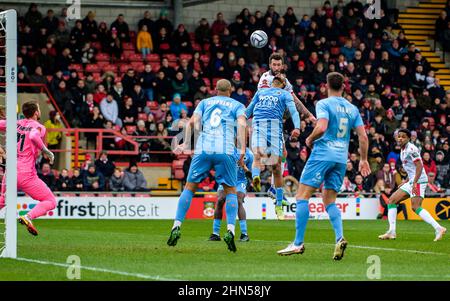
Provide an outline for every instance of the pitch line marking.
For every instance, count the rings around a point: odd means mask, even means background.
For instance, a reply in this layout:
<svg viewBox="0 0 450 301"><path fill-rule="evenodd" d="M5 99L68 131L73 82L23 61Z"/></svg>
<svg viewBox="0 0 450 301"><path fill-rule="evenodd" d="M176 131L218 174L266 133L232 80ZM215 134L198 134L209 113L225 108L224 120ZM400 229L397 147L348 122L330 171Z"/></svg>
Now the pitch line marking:
<svg viewBox="0 0 450 301"><path fill-rule="evenodd" d="M117 275L126 276L144 279L148 280L171 281L182 281L179 279L171 279L158 276L155 276L137 273L131 273L122 271L112 270L101 268L86 266L79 266L79 268L83 270L87 270L97 272L113 274ZM15 258L15 260L32 263L54 266L67 268L72 267L72 265L61 263L46 261L39 260L26 258L22 258L18 257L20 258Z"/></svg>
<svg viewBox="0 0 450 301"><path fill-rule="evenodd" d="M381 247L363 246L357 245L353 245L349 244L348 247L351 248L367 249L376 250L386 251L401 252L405 252L419 254L435 255L446 256L450 256L450 254L445 253L441 253L429 251L412 250L408 249L385 248ZM311 245L336 246L334 245L336 244L324 243L305 243L306 245L310 244ZM268 242L285 243L289 243L293 241L276 241L254 240L253 238L253 241L262 242Z"/></svg>

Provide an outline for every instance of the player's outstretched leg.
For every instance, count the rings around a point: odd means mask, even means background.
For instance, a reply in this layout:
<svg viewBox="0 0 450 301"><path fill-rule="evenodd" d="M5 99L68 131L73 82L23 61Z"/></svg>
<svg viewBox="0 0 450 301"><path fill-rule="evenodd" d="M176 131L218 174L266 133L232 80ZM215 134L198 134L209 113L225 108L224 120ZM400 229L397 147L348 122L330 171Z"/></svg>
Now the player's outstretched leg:
<svg viewBox="0 0 450 301"><path fill-rule="evenodd" d="M32 220L45 215L56 207L56 199L54 195L48 186L40 179L36 176L35 178L27 179L18 176L18 188L27 194L33 199L40 202L27 214L23 216L19 217L18 222L26 227L29 233L37 237L38 232L35 226L33 225Z"/></svg>
<svg viewBox="0 0 450 301"><path fill-rule="evenodd" d="M184 189L179 199L175 220L170 234L167 243L170 246L175 246L181 236L181 225L185 218L187 212L190 206L194 193L194 192L188 189ZM188 182L186 186L188 186Z"/></svg>
<svg viewBox="0 0 450 301"><path fill-rule="evenodd" d="M446 228L441 226L431 215L427 210L419 206L419 207L415 209L416 214L417 214L426 222L432 226L435 230L435 236L434 241L436 241L441 240L443 236L446 232L447 230Z"/></svg>
<svg viewBox="0 0 450 301"><path fill-rule="evenodd" d="M277 253L280 255L286 255L301 254L305 251L304 242L304 236L306 228L307 223L309 218L309 208L308 201L303 199L297 199L296 220L296 228L295 241L289 245L284 249L278 251Z"/></svg>
<svg viewBox="0 0 450 301"><path fill-rule="evenodd" d="M234 193L228 193L226 196L226 204L227 226L227 232L224 237L224 240L227 245L228 249L233 252L236 252L237 250L234 239L235 235L235 224L238 208L237 195Z"/></svg>

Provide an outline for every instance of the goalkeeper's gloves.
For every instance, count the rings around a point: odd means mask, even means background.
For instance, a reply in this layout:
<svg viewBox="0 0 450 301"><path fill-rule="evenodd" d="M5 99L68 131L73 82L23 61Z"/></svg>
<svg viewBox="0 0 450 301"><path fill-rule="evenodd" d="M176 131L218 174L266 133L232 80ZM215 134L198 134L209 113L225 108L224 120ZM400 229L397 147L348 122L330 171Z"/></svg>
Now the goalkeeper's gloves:
<svg viewBox="0 0 450 301"><path fill-rule="evenodd" d="M42 150L42 152L46 155L49 160L49 163L52 164L53 164L54 160L54 154L50 151L44 146Z"/></svg>

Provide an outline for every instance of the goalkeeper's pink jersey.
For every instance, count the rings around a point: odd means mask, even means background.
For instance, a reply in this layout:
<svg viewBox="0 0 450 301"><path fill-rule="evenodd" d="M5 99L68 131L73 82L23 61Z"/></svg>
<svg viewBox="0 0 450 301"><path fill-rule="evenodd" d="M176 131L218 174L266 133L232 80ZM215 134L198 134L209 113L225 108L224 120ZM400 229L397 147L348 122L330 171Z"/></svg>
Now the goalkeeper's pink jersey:
<svg viewBox="0 0 450 301"><path fill-rule="evenodd" d="M37 158L44 145L44 140L46 132L46 128L41 124L39 122L32 119L22 119L17 122L17 169L18 173L36 173L36 169L35 166ZM4 132L6 129L6 120L0 120L0 131Z"/></svg>

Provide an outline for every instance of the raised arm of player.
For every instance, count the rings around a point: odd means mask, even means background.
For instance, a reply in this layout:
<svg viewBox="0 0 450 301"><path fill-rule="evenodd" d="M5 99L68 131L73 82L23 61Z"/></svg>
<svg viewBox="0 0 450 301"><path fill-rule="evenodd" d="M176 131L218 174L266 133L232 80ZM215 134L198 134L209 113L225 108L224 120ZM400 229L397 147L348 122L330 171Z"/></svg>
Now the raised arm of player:
<svg viewBox="0 0 450 301"><path fill-rule="evenodd" d="M306 118L309 118L314 124L317 120L316 117L305 107L301 101L295 94L296 93L291 93L291 94L293 97L297 110L306 116Z"/></svg>
<svg viewBox="0 0 450 301"><path fill-rule="evenodd" d="M249 118L252 116L255 105L259 98L259 96L258 92L256 92L252 99L252 100L250 104L247 108L245 112L246 117Z"/></svg>
<svg viewBox="0 0 450 301"><path fill-rule="evenodd" d="M356 131L358 136L359 144L360 157L359 170L363 177L367 177L371 172L370 166L368 162L368 148L369 144L367 135L365 129L363 125L361 125L356 127Z"/></svg>
<svg viewBox="0 0 450 301"><path fill-rule="evenodd" d="M287 101L287 107L291 115L292 120L294 124L294 129L292 132L292 136L296 138L300 135L300 117L299 113L296 108L295 104L293 101L289 101L288 103Z"/></svg>
<svg viewBox="0 0 450 301"><path fill-rule="evenodd" d="M41 132L37 129L35 128L30 131L29 137L32 143L45 154L48 158L50 162L50 164L53 164L54 158L54 154L50 151L48 149L45 145L44 142L41 137Z"/></svg>

